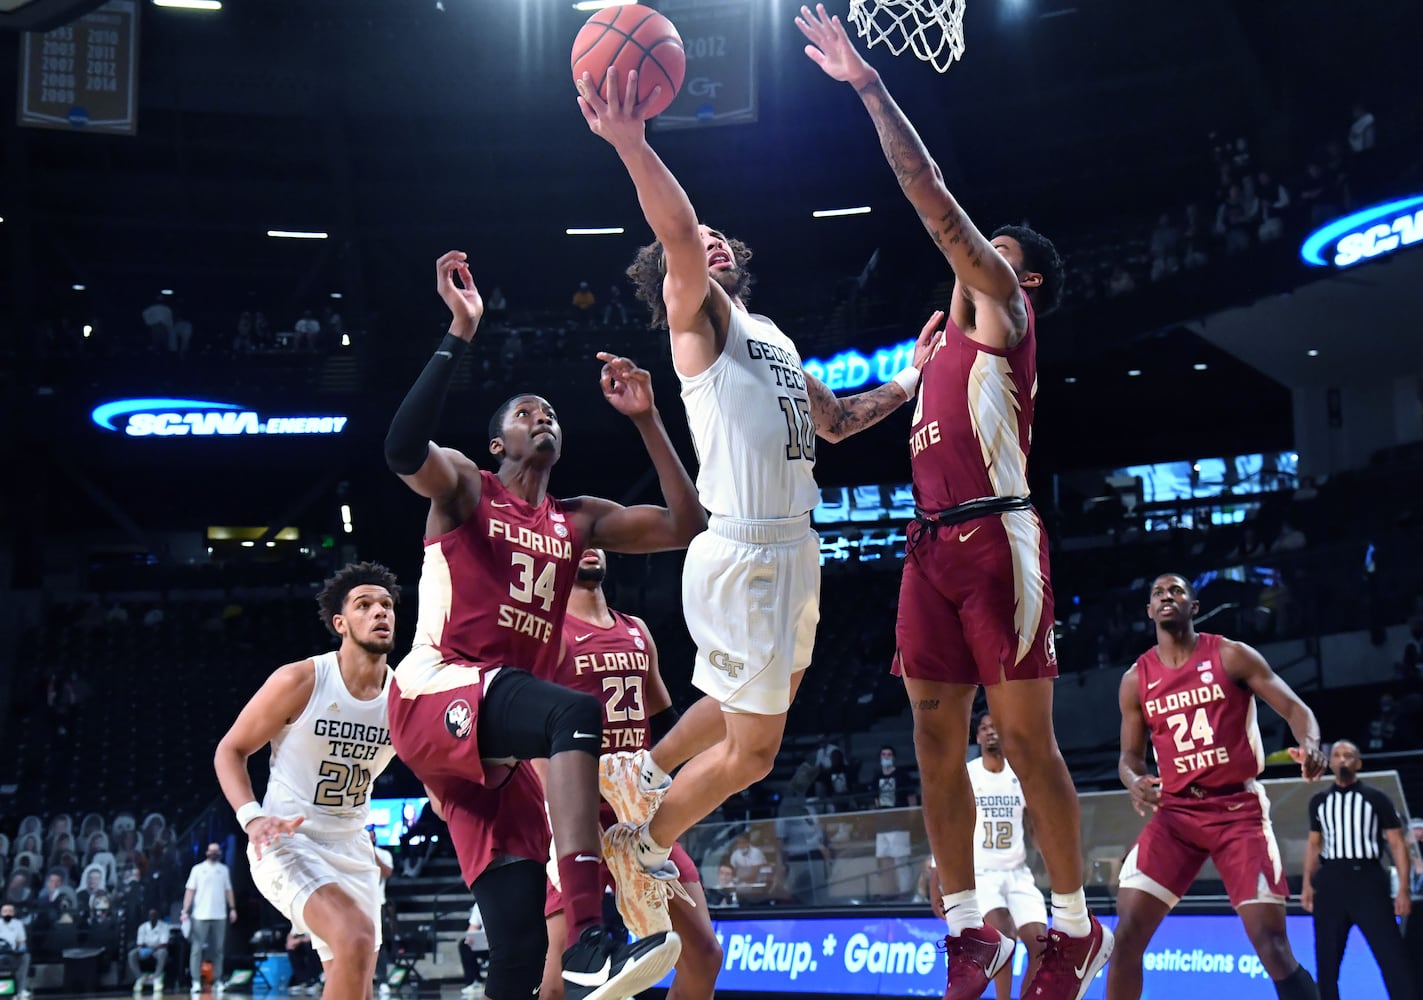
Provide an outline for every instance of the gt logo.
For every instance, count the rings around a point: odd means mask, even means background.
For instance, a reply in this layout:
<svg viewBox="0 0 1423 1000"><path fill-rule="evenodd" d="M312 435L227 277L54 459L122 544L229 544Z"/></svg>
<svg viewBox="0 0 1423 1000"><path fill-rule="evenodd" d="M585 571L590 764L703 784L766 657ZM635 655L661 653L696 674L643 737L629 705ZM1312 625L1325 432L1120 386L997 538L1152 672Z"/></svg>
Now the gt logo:
<svg viewBox="0 0 1423 1000"><path fill-rule="evenodd" d="M727 653L721 650L713 650L708 657L709 662L715 669L725 672L731 679L735 679L745 667L744 662L734 659Z"/></svg>

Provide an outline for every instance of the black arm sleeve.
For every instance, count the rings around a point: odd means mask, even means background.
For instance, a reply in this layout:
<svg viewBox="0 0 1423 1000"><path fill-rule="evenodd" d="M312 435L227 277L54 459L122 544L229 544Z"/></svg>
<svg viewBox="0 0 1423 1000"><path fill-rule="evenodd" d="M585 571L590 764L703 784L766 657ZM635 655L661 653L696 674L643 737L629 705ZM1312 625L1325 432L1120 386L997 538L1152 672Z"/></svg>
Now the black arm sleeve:
<svg viewBox="0 0 1423 1000"><path fill-rule="evenodd" d="M673 706L668 707L650 717L649 722L650 734L654 743L662 739L675 725L679 718L679 714Z"/></svg>
<svg viewBox="0 0 1423 1000"><path fill-rule="evenodd" d="M385 442L384 450L388 467L398 475L412 475L420 469L428 455L429 442L434 433L451 379L461 357L468 346L468 342L451 334L447 334L394 415Z"/></svg>

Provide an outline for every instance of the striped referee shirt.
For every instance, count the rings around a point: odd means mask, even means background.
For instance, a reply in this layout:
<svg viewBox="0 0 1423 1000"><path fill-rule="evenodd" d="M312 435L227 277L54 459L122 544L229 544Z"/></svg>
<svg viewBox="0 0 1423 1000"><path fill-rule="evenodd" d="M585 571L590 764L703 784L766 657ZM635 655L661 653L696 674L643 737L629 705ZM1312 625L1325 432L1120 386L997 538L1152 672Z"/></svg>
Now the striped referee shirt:
<svg viewBox="0 0 1423 1000"><path fill-rule="evenodd" d="M1402 827L1393 803L1384 792L1356 780L1347 787L1336 784L1331 788L1313 796L1309 803L1310 830L1322 834L1321 859L1325 861L1381 861L1385 851L1383 831Z"/></svg>

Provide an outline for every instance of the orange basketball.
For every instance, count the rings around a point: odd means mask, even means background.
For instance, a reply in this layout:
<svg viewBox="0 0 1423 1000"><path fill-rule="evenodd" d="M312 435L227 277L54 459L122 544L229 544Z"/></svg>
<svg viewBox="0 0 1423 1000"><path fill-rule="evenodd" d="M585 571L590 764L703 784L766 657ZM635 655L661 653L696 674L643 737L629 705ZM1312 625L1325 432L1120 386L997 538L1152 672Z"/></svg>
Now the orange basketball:
<svg viewBox="0 0 1423 1000"><path fill-rule="evenodd" d="M573 45L571 62L574 81L580 80L585 72L590 74L599 96L605 99L607 71L611 67L617 68L619 87L625 86L628 72L635 70L638 74L638 101L646 101L657 86L662 87L657 102L649 108L651 116L662 113L676 96L684 79L686 63L682 41L674 25L663 15L645 6L635 4L605 8L594 13L580 30Z"/></svg>

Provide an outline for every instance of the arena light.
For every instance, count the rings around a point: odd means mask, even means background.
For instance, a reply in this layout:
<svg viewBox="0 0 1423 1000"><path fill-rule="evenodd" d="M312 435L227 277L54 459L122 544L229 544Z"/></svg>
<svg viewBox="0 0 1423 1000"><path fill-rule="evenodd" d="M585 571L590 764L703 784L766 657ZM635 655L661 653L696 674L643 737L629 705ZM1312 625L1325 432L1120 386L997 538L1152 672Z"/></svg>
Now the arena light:
<svg viewBox="0 0 1423 1000"><path fill-rule="evenodd" d="M817 210L812 212L812 217L816 219L868 214L872 211L871 206L858 206L858 207L824 210Z"/></svg>
<svg viewBox="0 0 1423 1000"><path fill-rule="evenodd" d="M303 231L269 230L265 233L270 238L289 239L314 240L323 240L329 238L326 232Z"/></svg>
<svg viewBox="0 0 1423 1000"><path fill-rule="evenodd" d="M74 283L71 287L73 291L81 292L86 290L86 286L80 283Z"/></svg>
<svg viewBox="0 0 1423 1000"><path fill-rule="evenodd" d="M343 298L343 294L339 292L332 292L329 297L335 300L339 300Z"/></svg>
<svg viewBox="0 0 1423 1000"><path fill-rule="evenodd" d="M1208 365L1204 363L1197 363L1192 366L1195 371L1205 371L1208 369Z"/></svg>
<svg viewBox="0 0 1423 1000"><path fill-rule="evenodd" d="M218 0L152 0L155 6L167 8L205 11L212 12L222 10L222 3Z"/></svg>
<svg viewBox="0 0 1423 1000"><path fill-rule="evenodd" d="M1078 381L1077 377L1073 376L1069 376L1064 379L1065 384L1076 384Z"/></svg>
<svg viewBox="0 0 1423 1000"><path fill-rule="evenodd" d="M347 347L351 346L350 337L348 333L343 333L341 340L341 347Z"/></svg>
<svg viewBox="0 0 1423 1000"><path fill-rule="evenodd" d="M585 12L592 12L610 7L628 5L636 2L636 0L580 0L572 5L574 10Z"/></svg>
<svg viewBox="0 0 1423 1000"><path fill-rule="evenodd" d="M1317 349L1309 349L1306 353L1308 357L1313 358L1318 357L1320 353Z"/></svg>
<svg viewBox="0 0 1423 1000"><path fill-rule="evenodd" d="M94 329L93 325L85 324L82 329L82 335L85 340L91 337Z"/></svg>
<svg viewBox="0 0 1423 1000"><path fill-rule="evenodd" d="M170 296L174 295L174 291L171 289L164 289L160 290L160 296Z"/></svg>
<svg viewBox="0 0 1423 1000"><path fill-rule="evenodd" d="M622 235L625 231L623 227L607 227L605 228L566 228L566 235L574 236Z"/></svg>
<svg viewBox="0 0 1423 1000"><path fill-rule="evenodd" d="M1139 377L1143 372L1139 369L1131 369L1126 372L1129 377Z"/></svg>

